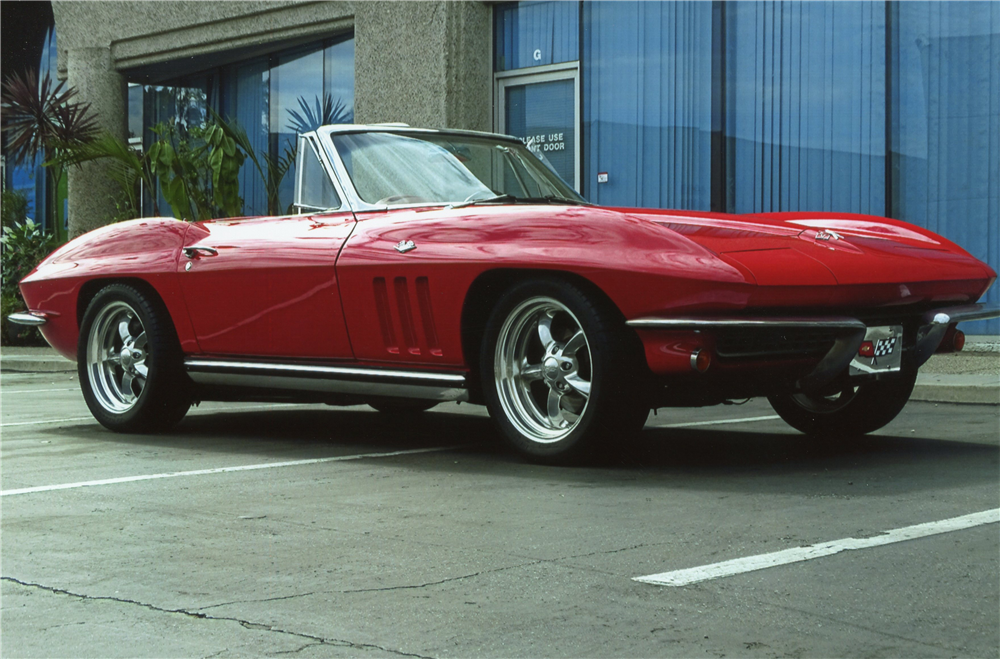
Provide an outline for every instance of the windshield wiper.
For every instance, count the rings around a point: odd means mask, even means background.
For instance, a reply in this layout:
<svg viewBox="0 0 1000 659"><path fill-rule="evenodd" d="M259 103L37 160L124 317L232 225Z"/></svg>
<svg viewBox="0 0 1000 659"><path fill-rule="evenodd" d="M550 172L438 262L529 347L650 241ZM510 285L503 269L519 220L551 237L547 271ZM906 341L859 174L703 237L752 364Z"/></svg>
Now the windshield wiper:
<svg viewBox="0 0 1000 659"><path fill-rule="evenodd" d="M483 203L492 203L504 201L512 201L516 198L508 194L499 194L495 196L449 204L444 208L449 209L456 209Z"/></svg>
<svg viewBox="0 0 1000 659"><path fill-rule="evenodd" d="M571 199L555 195L545 195L540 197L516 197L515 201L519 203L544 203L557 204L580 205L593 205L584 201Z"/></svg>
<svg viewBox="0 0 1000 659"><path fill-rule="evenodd" d="M581 205L592 205L587 202L570 199L554 195L547 195L539 197L520 197L508 194L500 194L493 197L484 198L449 204L444 208L449 209L456 209L474 205L502 202L520 203L531 204L537 203L558 204Z"/></svg>

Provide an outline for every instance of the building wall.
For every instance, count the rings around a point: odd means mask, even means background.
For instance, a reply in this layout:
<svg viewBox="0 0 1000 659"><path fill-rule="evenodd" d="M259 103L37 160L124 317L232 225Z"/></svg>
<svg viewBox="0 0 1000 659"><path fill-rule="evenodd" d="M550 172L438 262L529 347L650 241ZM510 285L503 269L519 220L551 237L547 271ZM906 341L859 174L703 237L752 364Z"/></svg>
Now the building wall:
<svg viewBox="0 0 1000 659"><path fill-rule="evenodd" d="M106 130L124 139L127 135L127 82L153 82L195 72L200 69L249 58L255 54L353 31L355 36L355 122L401 121L420 126L491 129L491 97L490 35L492 16L490 8L479 2L267 2L164 1L52 2L58 37L59 75L78 88L80 101L91 103ZM70 179L70 235L78 235L105 222L115 213L110 198L115 188L97 165L73 170Z"/></svg>

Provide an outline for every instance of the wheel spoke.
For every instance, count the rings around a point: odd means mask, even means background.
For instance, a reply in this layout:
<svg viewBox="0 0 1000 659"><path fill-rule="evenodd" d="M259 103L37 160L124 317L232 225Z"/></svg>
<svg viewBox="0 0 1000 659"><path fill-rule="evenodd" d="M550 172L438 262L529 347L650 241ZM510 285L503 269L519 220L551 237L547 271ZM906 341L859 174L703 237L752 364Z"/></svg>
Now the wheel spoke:
<svg viewBox="0 0 1000 659"><path fill-rule="evenodd" d="M133 375L129 372L125 372L122 377L121 390L123 398L126 402L130 402L135 399L135 395L132 389L132 383L134 379Z"/></svg>
<svg viewBox="0 0 1000 659"><path fill-rule="evenodd" d="M585 333L581 329L572 336L562 349L561 354L566 357L573 356L582 348L586 347L587 343Z"/></svg>
<svg viewBox="0 0 1000 659"><path fill-rule="evenodd" d="M523 382L528 383L543 379L542 371L542 367L540 364L534 365L530 365L524 364L518 374Z"/></svg>
<svg viewBox="0 0 1000 659"><path fill-rule="evenodd" d="M103 362L112 364L116 365L120 364L121 358L120 354L114 351L109 351L106 356L102 360Z"/></svg>
<svg viewBox="0 0 1000 659"><path fill-rule="evenodd" d="M547 401L547 412L548 420L552 428L558 429L564 427L567 423L564 417L561 403L563 395L553 389L550 389Z"/></svg>
<svg viewBox="0 0 1000 659"><path fill-rule="evenodd" d="M146 345L147 340L145 331L142 331L135 339L133 345L135 348L144 350Z"/></svg>
<svg viewBox="0 0 1000 659"><path fill-rule="evenodd" d="M123 342L129 342L132 338L129 328L130 320L131 320L129 316L125 316L119 323L118 328L119 335Z"/></svg>
<svg viewBox="0 0 1000 659"><path fill-rule="evenodd" d="M543 313L539 319L538 324L538 332L539 338L543 347L548 352L550 347L554 342L551 331L552 321L552 317L547 313Z"/></svg>
<svg viewBox="0 0 1000 659"><path fill-rule="evenodd" d="M579 375L574 373L566 376L564 379L570 386L575 391L580 394L585 398L589 398L591 389L591 383L579 377Z"/></svg>
<svg viewBox="0 0 1000 659"><path fill-rule="evenodd" d="M145 380L148 376L148 368L144 362L136 362L133 366L138 376Z"/></svg>

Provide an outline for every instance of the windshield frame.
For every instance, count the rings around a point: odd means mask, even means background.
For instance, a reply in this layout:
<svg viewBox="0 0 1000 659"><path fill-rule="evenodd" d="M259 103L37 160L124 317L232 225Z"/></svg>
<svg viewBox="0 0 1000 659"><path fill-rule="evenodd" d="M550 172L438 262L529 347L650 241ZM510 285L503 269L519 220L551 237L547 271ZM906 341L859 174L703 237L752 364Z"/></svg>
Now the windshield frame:
<svg viewBox="0 0 1000 659"><path fill-rule="evenodd" d="M355 188L350 175L334 144L333 136L355 133L385 133L418 138L440 136L444 137L453 136L457 138L467 137L481 139L490 139L504 145L531 153L520 139L511 136L477 131L461 130L440 130L409 127L391 124L383 126L365 126L349 125L320 127L315 132L319 143L325 152L326 158L324 163L332 166L332 177L339 192L343 192L343 197L354 211L382 211L390 209L436 207L455 205L463 200L457 200L451 203L443 201L391 204L376 204L363 200ZM566 202L573 204L589 204L569 183L563 182L579 198ZM539 161L541 167L548 169L543 162Z"/></svg>

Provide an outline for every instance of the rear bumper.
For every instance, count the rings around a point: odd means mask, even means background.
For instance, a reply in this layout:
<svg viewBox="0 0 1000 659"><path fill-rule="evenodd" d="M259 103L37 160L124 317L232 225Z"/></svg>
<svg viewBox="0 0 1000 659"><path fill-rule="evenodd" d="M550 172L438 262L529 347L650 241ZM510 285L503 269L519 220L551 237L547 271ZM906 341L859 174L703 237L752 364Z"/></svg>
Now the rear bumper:
<svg viewBox="0 0 1000 659"><path fill-rule="evenodd" d="M637 330L646 350L647 362L654 373L662 375L691 374L690 355L693 351L709 348L722 355L734 345L746 344L746 337L764 337L772 348L757 346L755 352L744 347L743 357L747 366L762 362L771 363L809 359L815 364L805 375L796 379L795 387L799 389L814 389L822 387L845 373L851 361L857 354L869 326L889 324L881 320L867 324L863 320L847 316L811 317L719 317L698 316L673 318L640 318L627 321L627 325ZM917 317L900 318L892 323L906 326L905 350L909 364L919 367L937 350L949 329L959 322L1000 317L1000 307L973 304L930 310ZM799 344L804 349L796 354Z"/></svg>

